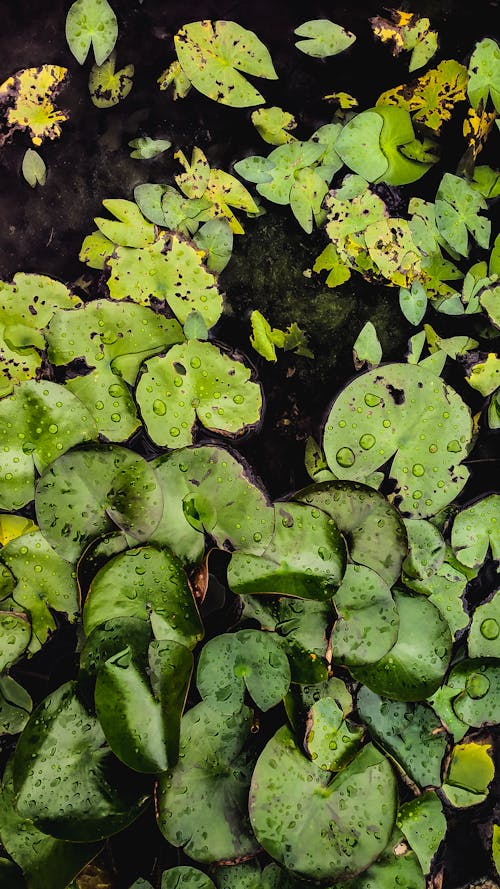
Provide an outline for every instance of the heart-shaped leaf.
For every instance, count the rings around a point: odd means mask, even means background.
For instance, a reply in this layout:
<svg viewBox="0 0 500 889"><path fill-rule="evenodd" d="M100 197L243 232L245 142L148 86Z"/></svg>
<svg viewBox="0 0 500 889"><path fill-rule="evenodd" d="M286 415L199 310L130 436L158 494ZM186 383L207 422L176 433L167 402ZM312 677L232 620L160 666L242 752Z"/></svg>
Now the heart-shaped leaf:
<svg viewBox="0 0 500 889"><path fill-rule="evenodd" d="M294 30L295 35L306 39L297 41L295 45L298 49L308 55L318 58L323 58L335 55L347 49L357 39L354 34L327 19L317 19L305 22Z"/></svg>
<svg viewBox="0 0 500 889"><path fill-rule="evenodd" d="M26 614L7 611L0 611L0 674L18 660L24 652L30 642L31 634L31 626Z"/></svg>
<svg viewBox="0 0 500 889"><path fill-rule="evenodd" d="M353 666L375 663L393 647L398 637L399 627L399 615L389 587L379 575L371 569L364 566L348 565L342 582L334 597L334 605L338 616L331 635L332 658L335 662Z"/></svg>
<svg viewBox="0 0 500 889"><path fill-rule="evenodd" d="M9 675L0 676L0 736L4 734L10 734L14 735L21 732L29 719L32 708L32 699L26 690Z"/></svg>
<svg viewBox="0 0 500 889"><path fill-rule="evenodd" d="M363 728L350 723L344 718L341 707L332 697L328 696L322 698L312 706L308 716L304 741L304 749L312 761L323 770L334 772L345 767L354 757L358 752L364 732Z"/></svg>
<svg viewBox="0 0 500 889"><path fill-rule="evenodd" d="M447 823L441 801L434 791L426 791L418 797L404 804L398 812L397 821L398 826L403 832L417 856L424 874L428 874L431 869L432 862L446 833Z"/></svg>
<svg viewBox="0 0 500 889"><path fill-rule="evenodd" d="M118 25L116 16L107 0L76 0L69 9L66 20L66 37L70 50L80 64L84 63L92 44L97 65L102 65L114 48L118 35Z"/></svg>
<svg viewBox="0 0 500 889"><path fill-rule="evenodd" d="M492 559L500 560L500 494L492 494L482 498L464 509L455 517L452 528L451 541L454 550L457 556L463 564L469 567L480 567L483 563L490 548Z"/></svg>
<svg viewBox="0 0 500 889"><path fill-rule="evenodd" d="M191 889L215 889L215 885L209 877L200 871L192 867L186 866L179 866L163 872L162 878L161 889Z"/></svg>

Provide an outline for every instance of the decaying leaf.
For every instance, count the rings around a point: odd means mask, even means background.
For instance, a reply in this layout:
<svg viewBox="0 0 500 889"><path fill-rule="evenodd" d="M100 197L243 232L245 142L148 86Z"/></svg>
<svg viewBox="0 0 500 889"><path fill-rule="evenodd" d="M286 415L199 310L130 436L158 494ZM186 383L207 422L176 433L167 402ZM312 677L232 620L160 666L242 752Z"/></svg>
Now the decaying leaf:
<svg viewBox="0 0 500 889"><path fill-rule="evenodd" d="M450 119L456 103L465 100L467 84L467 68L454 60L441 61L437 67L430 70L411 84L403 84L395 88L382 93L378 99L376 105L396 105L410 112L415 122L421 124L438 133L442 124Z"/></svg>
<svg viewBox="0 0 500 889"><path fill-rule="evenodd" d="M168 90L172 85L173 89L173 99L184 98L187 96L192 86L191 82L184 72L179 62L175 60L160 76L157 81L161 90Z"/></svg>
<svg viewBox="0 0 500 889"><path fill-rule="evenodd" d="M271 107L256 110L252 113L251 118L252 122L263 139L268 143L274 145L281 145L294 140L294 136L289 131L296 127L296 122L294 116L278 107Z"/></svg>
<svg viewBox="0 0 500 889"><path fill-rule="evenodd" d="M466 119L463 124L463 133L470 153L474 162L482 150L487 140L492 128L493 124L497 117L497 111L487 112L482 109L478 112L473 108L469 108Z"/></svg>
<svg viewBox="0 0 500 889"><path fill-rule="evenodd" d="M45 138L56 139L61 135L61 123L68 119L68 112L56 108L53 101L63 86L67 73L67 68L53 65L42 65L41 67L22 69L7 79L0 87L0 108L5 116L3 130L0 134L0 147L18 129L28 131L35 146L40 146Z"/></svg>
<svg viewBox="0 0 500 889"><path fill-rule="evenodd" d="M93 104L99 108L110 108L128 96L133 85L134 65L128 65L117 71L115 69L116 55L114 51L105 62L100 66L96 64L92 67L89 78L89 90Z"/></svg>
<svg viewBox="0 0 500 889"><path fill-rule="evenodd" d="M437 32L430 29L430 22L428 18L420 17L416 14L395 9L390 9L391 20L380 16L372 17L370 21L374 34L381 42L390 44L392 53L395 57L403 51L412 51L409 66L410 72L424 66L435 53L438 45L438 37Z"/></svg>

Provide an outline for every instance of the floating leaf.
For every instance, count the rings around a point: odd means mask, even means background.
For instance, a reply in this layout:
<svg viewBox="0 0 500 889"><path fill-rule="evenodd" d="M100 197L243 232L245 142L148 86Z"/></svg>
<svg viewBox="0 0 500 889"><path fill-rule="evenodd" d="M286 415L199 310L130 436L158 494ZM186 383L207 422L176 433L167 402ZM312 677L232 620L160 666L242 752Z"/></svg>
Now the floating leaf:
<svg viewBox="0 0 500 889"><path fill-rule="evenodd" d="M341 708L332 697L325 697L313 704L309 712L304 743L304 748L313 763L320 768L326 771L334 772L345 767L355 756L359 749L364 733L363 729L345 720Z"/></svg>
<svg viewBox="0 0 500 889"><path fill-rule="evenodd" d="M380 745L400 766L407 775L420 787L441 786L441 765L447 749L447 736L439 719L428 705L421 703L406 703L384 700L365 686L358 691L357 702L359 716L367 726L371 735Z"/></svg>
<svg viewBox="0 0 500 889"><path fill-rule="evenodd" d="M500 328L500 284L495 286L487 287L481 291L479 298L481 306L486 310L490 320L495 327Z"/></svg>
<svg viewBox="0 0 500 889"><path fill-rule="evenodd" d="M269 108L259 109L251 113L251 119L260 136L269 144L276 145L281 145L293 141L295 137L288 131L295 129L296 123L294 116L278 107L274 106Z"/></svg>
<svg viewBox="0 0 500 889"><path fill-rule="evenodd" d="M435 574L444 562L446 547L440 531L430 522L420 519L406 519L405 523L409 544L409 553L403 564L403 570L407 576L420 580L428 578Z"/></svg>
<svg viewBox="0 0 500 889"><path fill-rule="evenodd" d="M345 568L346 555L344 542L335 523L329 515L317 508L303 503L284 502L275 504L275 528L273 537L267 549L259 556L244 550L233 554L228 570L228 584L235 594L277 593L309 599L329 600L341 581Z"/></svg>
<svg viewBox="0 0 500 889"><path fill-rule="evenodd" d="M242 630L233 634L221 634L206 643L201 653L197 670L197 686L201 696L205 700L211 701L213 706L224 710L228 707L231 713L242 705L245 689L260 710L266 711L280 703L288 691L290 683L290 668L287 657L277 637L257 630Z"/></svg>
<svg viewBox="0 0 500 889"><path fill-rule="evenodd" d="M403 886L407 889L424 889L424 877L417 858L413 850L409 848L401 832L395 828L386 847L376 862L372 865L358 877L349 883L349 889L391 889L395 886ZM332 889L343 889L345 883L335 885Z"/></svg>
<svg viewBox="0 0 500 889"><path fill-rule="evenodd" d="M396 782L389 763L371 744L366 745L350 764L335 776L306 759L288 728L283 726L269 742L260 756L253 775L249 803L252 826L258 840L265 850L281 864L294 873L310 879L332 880L349 878L367 867L385 847L395 820ZM352 847L352 836L357 836L357 843Z"/></svg>
<svg viewBox="0 0 500 889"><path fill-rule="evenodd" d="M59 839L79 842L94 842L121 830L137 818L148 799L130 780L121 781L118 789L119 771L110 750L104 746L105 740L97 720L87 712L76 696L75 683L70 682L61 686L41 703L34 712L22 734L16 749L13 768L17 810L23 818L31 818L37 828Z"/></svg>
<svg viewBox="0 0 500 889"><path fill-rule="evenodd" d="M251 371L246 365L224 353L216 346L209 342L189 341L185 344L173 346L165 356L153 358L146 362L144 371L137 386L136 396L149 436L157 443L174 449L192 443L194 425L197 419L205 428L235 437L241 434L259 421L262 405L262 395L260 385L251 380Z"/></svg>
<svg viewBox="0 0 500 889"><path fill-rule="evenodd" d="M205 534L209 534L219 548L240 549L261 554L270 542L274 527L274 511L264 491L240 456L220 447L203 446L181 449L156 459L152 464L163 493L164 505L162 517L150 540L157 545L170 547L182 561L199 562L204 554Z"/></svg>
<svg viewBox="0 0 500 889"><path fill-rule="evenodd" d="M139 248L152 244L155 240L155 227L145 219L136 204L131 201L120 199L109 199L103 201L103 205L108 212L117 218L113 220L97 217L94 221L103 235L113 243L122 246Z"/></svg>
<svg viewBox="0 0 500 889"><path fill-rule="evenodd" d="M500 643L497 639L500 635L500 596L496 593L489 600L476 607L469 632L468 643L469 656L473 658L488 657L494 657L500 655Z"/></svg>
<svg viewBox="0 0 500 889"><path fill-rule="evenodd" d="M497 724L500 695L500 665L498 661L490 660L471 659L461 661L453 667L445 685L434 694L431 704L456 741L461 740L470 726L479 728L484 725Z"/></svg>
<svg viewBox="0 0 500 889"><path fill-rule="evenodd" d="M29 644L31 635L31 628L30 623L27 617L24 613L18 613L7 611L0 611L0 673L2 673L19 659Z"/></svg>
<svg viewBox="0 0 500 889"><path fill-rule="evenodd" d="M258 850L258 844L251 832L248 820L247 802L252 763L244 748L251 722L251 711L246 707L233 713L216 709L211 701L204 701L192 708L182 719L179 763L159 779L157 801L158 826L168 841L177 847L181 846L192 859L202 863L234 861L248 855L252 857Z"/></svg>
<svg viewBox="0 0 500 889"><path fill-rule="evenodd" d="M451 540L453 548L461 562L468 567L480 567L483 563L490 548L492 559L500 559L500 494L492 494L477 501L470 506L464 509L456 516L453 524Z"/></svg>
<svg viewBox="0 0 500 889"><path fill-rule="evenodd" d="M76 0L69 9L66 19L66 37L70 50L81 65L85 62L91 45L94 53L96 64L101 66L113 50L118 36L118 26L116 16L107 0Z"/></svg>
<svg viewBox="0 0 500 889"><path fill-rule="evenodd" d="M262 104L264 100L260 93L246 80L240 72L273 80L277 78L269 52L254 33L231 21L212 21L205 20L184 25L174 37L175 47L179 61L185 74L193 86L202 93L215 101L235 107L243 107Z"/></svg>
<svg viewBox="0 0 500 889"><path fill-rule="evenodd" d="M365 364L371 367L379 365L382 358L382 348L378 339L376 330L372 322L368 321L363 327L359 334L353 346L353 355L355 367L358 371Z"/></svg>
<svg viewBox="0 0 500 889"><path fill-rule="evenodd" d="M148 539L156 527L162 514L163 500L153 469L143 458L131 451L114 445L96 445L86 449L76 450L58 459L46 470L38 482L35 503L38 522L44 536L54 549L69 561L76 561L87 543L104 533L120 528L134 542L142 542Z"/></svg>
<svg viewBox="0 0 500 889"><path fill-rule="evenodd" d="M3 846L22 870L27 883L23 881L22 886L28 885L34 889L65 889L72 878L77 876L83 866L99 852L99 844L71 843L56 839L39 830L30 818L19 814L17 810L13 781L13 764L11 759L5 769L0 796L0 835ZM17 889L17 884L10 883L10 878L8 885Z"/></svg>
<svg viewBox="0 0 500 889"><path fill-rule="evenodd" d="M143 136L129 141L128 146L134 150L129 154L133 158L145 160L156 158L171 147L171 141L160 139L155 139L148 136Z"/></svg>
<svg viewBox="0 0 500 889"><path fill-rule="evenodd" d="M496 111L500 114L500 49L496 40L487 37L477 42L470 59L468 69L469 78L467 88L468 95L472 106L477 110L481 107L485 109L490 96Z"/></svg>
<svg viewBox="0 0 500 889"><path fill-rule="evenodd" d="M347 49L356 40L356 36L351 32L327 19L318 19L305 22L294 30L295 35L306 38L295 43L296 48L308 55L318 58L323 58L335 55Z"/></svg>
<svg viewBox="0 0 500 889"><path fill-rule="evenodd" d="M134 65L130 64L119 70L115 69L116 59L116 53L112 52L108 59L100 65L96 64L92 67L89 77L89 90L92 102L98 108L111 108L127 97L133 87Z"/></svg>
<svg viewBox="0 0 500 889"><path fill-rule="evenodd" d="M393 700L406 701L418 701L426 698L435 692L442 680L450 661L452 646L451 635L447 624L436 607L423 596L413 596L401 591L394 591L394 598L399 615L399 631L396 643L377 663L365 666L349 666L350 671L354 677L376 693Z"/></svg>
<svg viewBox="0 0 500 889"><path fill-rule="evenodd" d="M342 582L335 595L334 601L337 617L331 636L332 657L335 662L351 666L375 663L393 647L398 637L399 623L398 612L389 588L381 577L371 569L363 566L348 565Z"/></svg>
<svg viewBox="0 0 500 889"><path fill-rule="evenodd" d="M9 675L0 676L0 736L6 734L10 734L14 735L20 733L24 728L30 716L32 708L32 700L28 692ZM2 831L0 827L0 840L2 837ZM1 798L0 800L0 814L1 812Z"/></svg>
<svg viewBox="0 0 500 889"><path fill-rule="evenodd" d="M323 511L333 519L346 541L349 557L355 563L366 566L380 575L389 587L399 578L403 560L407 552L407 538L404 524L397 510L389 503L383 495L368 486L356 483L335 480L312 485L296 493L293 497Z"/></svg>
<svg viewBox="0 0 500 889"><path fill-rule="evenodd" d="M438 45L438 36L436 31L430 30L430 22L428 18L420 17L416 14L394 9L390 9L391 20L378 16L369 19L375 36L384 43L389 43L393 56L397 56L403 51L412 51L409 66L410 72L424 66L435 53Z"/></svg>
<svg viewBox="0 0 500 889"><path fill-rule="evenodd" d="M484 361L479 361L468 366L469 375L466 379L470 386L478 391L484 396L492 395L500 386L500 358L494 353L489 353Z"/></svg>
<svg viewBox="0 0 500 889"><path fill-rule="evenodd" d="M61 136L61 123L68 119L68 112L57 109L53 101L63 86L67 73L67 68L51 65L43 65L39 68L29 68L18 71L0 85L0 105L6 117L6 135L0 135L0 146L18 129L28 131L35 146L40 146L46 138L55 139Z"/></svg>
<svg viewBox="0 0 500 889"><path fill-rule="evenodd" d="M150 617L156 638L162 641L169 640L191 648L202 638L203 630L197 609L187 578L179 561L168 549L160 550L150 545L129 550L114 557L96 574L90 586L83 613L83 626L87 636L98 626L115 617L137 617L147 621Z"/></svg>
<svg viewBox="0 0 500 889"><path fill-rule="evenodd" d="M469 472L458 464L466 456L471 436L471 421L469 411L456 392L428 370L416 365L393 364L361 375L351 382L336 399L326 422L323 447L330 467L337 476L363 481L395 454L389 473L397 482L392 498L405 513L418 517L433 515L450 502L463 487ZM355 429L347 422L347 417L356 414Z"/></svg>
<svg viewBox="0 0 500 889"><path fill-rule="evenodd" d="M182 325L192 310L200 311L209 329L218 321L222 310L222 298L218 291L215 278L203 265L204 252L195 249L192 244L178 235L162 232L154 244L136 250L118 246L109 260L110 275L108 285L111 297L118 300L128 298L142 305L150 305L157 300L167 303Z"/></svg>
<svg viewBox="0 0 500 889"><path fill-rule="evenodd" d="M231 257L233 246L233 232L229 223L224 219L211 219L204 223L199 230L194 239L197 247L206 253L206 257L207 269L211 272L220 273L227 265ZM189 338L196 338L185 335Z"/></svg>
<svg viewBox="0 0 500 889"><path fill-rule="evenodd" d="M215 889L215 885L210 878L200 871L192 867L186 866L175 867L163 872L162 879L161 889L191 889Z"/></svg>
<svg viewBox="0 0 500 889"><path fill-rule="evenodd" d="M173 85L173 97L174 101L179 98L185 98L188 94L192 86L191 82L184 72L179 62L175 60L160 76L157 81L161 90L166 90Z"/></svg>
<svg viewBox="0 0 500 889"><path fill-rule="evenodd" d="M46 166L42 157L34 149L27 149L23 158L22 167L22 172L25 179L32 188L38 185L44 186L46 179Z"/></svg>
<svg viewBox="0 0 500 889"><path fill-rule="evenodd" d="M32 630L28 649L30 653L36 652L57 627L54 612L66 613L72 621L77 617L78 605L76 578L71 565L54 551L39 530L15 538L0 550L0 561L4 569L0 589L0 598L4 600L1 607L17 612L21 610L28 613L31 621Z"/></svg>
<svg viewBox="0 0 500 889"><path fill-rule="evenodd" d="M415 851L424 874L429 874L431 866L447 830L447 822L443 812L441 801L434 791L426 791L420 796L401 806L397 818L397 823L409 842L411 847Z"/></svg>
<svg viewBox="0 0 500 889"><path fill-rule="evenodd" d="M114 441L127 439L140 425L135 404L127 384L134 384L142 362L147 358L183 340L183 335L178 322L155 313L150 308L129 303L118 303L107 300L96 300L86 304L80 311L57 312L47 330L48 352L50 360L56 366L76 364L81 369L83 358L85 362L85 375L72 374L66 381L65 386L82 401L102 434Z"/></svg>
<svg viewBox="0 0 500 889"><path fill-rule="evenodd" d="M467 181L450 173L445 173L438 188L435 205L436 221L439 232L452 247L462 256L467 256L469 251L468 240L468 231L482 248L487 248L489 244L491 225L489 220L479 215L479 211L487 209L486 201Z"/></svg>
<svg viewBox="0 0 500 889"><path fill-rule="evenodd" d="M376 105L395 105L408 111L412 116L414 122L428 128L436 133L440 132L442 124L450 120L456 103L466 100L467 76L467 68L454 60L447 60L439 63L437 67L428 71L411 84L404 84L383 93L377 100Z"/></svg>
<svg viewBox="0 0 500 889"><path fill-rule="evenodd" d="M491 744L485 741L458 744L452 749L450 761L445 779L443 783L443 791L451 804L456 807L467 807L479 804L486 799L489 785L493 779L495 772L494 764L491 756L492 750Z"/></svg>

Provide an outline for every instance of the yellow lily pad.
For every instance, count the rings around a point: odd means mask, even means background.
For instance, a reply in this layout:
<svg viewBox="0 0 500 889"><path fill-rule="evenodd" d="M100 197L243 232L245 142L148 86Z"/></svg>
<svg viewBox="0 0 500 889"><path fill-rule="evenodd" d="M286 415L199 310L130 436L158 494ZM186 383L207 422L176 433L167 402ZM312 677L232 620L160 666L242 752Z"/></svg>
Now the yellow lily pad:
<svg viewBox="0 0 500 889"><path fill-rule="evenodd" d="M6 113L6 133L0 135L0 146L17 130L27 130L35 146L40 146L45 139L55 139L61 136L61 123L68 119L68 111L57 109L53 101L63 85L67 74L67 68L53 65L43 65L38 68L29 68L20 70L6 80L0 87L0 105Z"/></svg>

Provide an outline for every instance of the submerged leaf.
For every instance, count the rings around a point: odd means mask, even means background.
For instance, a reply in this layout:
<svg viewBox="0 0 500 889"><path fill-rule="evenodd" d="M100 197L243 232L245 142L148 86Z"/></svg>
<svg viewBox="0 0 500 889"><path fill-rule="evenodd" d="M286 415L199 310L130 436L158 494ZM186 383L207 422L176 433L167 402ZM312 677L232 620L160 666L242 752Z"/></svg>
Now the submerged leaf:
<svg viewBox="0 0 500 889"><path fill-rule="evenodd" d="M155 139L148 136L143 136L132 140L127 144L134 150L130 153L130 157L145 160L152 159L162 154L171 147L171 141L160 139Z"/></svg>
<svg viewBox="0 0 500 889"><path fill-rule="evenodd" d="M23 158L22 165L22 172L25 179L33 189L37 184L43 186L46 181L46 166L42 157L34 149L27 149Z"/></svg>

